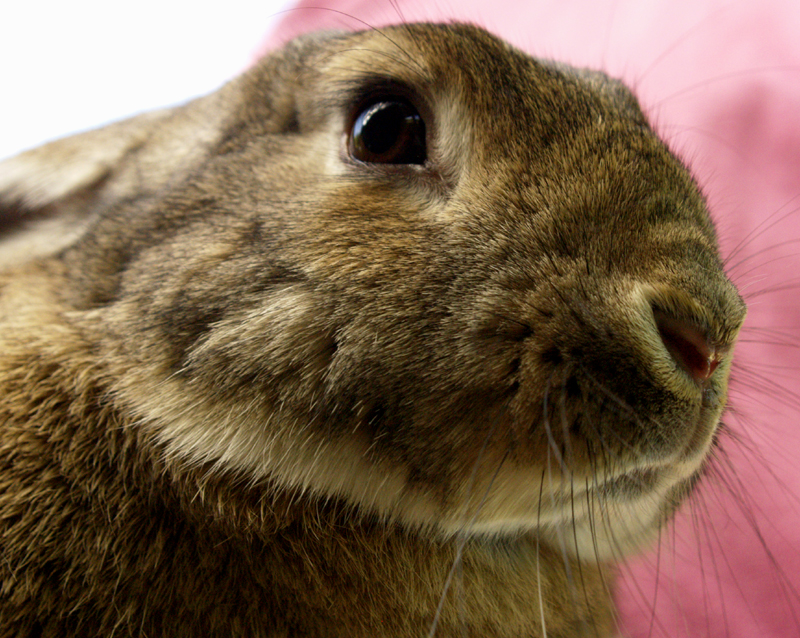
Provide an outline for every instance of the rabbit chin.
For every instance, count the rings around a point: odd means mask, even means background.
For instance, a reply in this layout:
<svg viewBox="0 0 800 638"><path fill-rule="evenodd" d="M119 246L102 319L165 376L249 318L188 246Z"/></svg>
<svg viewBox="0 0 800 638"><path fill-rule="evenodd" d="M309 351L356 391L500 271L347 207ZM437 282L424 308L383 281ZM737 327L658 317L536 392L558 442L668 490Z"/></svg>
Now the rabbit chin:
<svg viewBox="0 0 800 638"><path fill-rule="evenodd" d="M526 537L533 535L544 545L557 549L580 560L597 561L618 560L641 549L653 540L662 521L666 502L661 494L656 493L628 502L583 495L576 498L575 507L564 508L559 512L551 512L546 516L511 517L460 525L456 523L445 526L446 531L453 535L466 535L485 539L489 542Z"/></svg>
<svg viewBox="0 0 800 638"><path fill-rule="evenodd" d="M466 506L464 510L475 513L441 521L440 528L448 534L478 536L494 539L535 534L543 544L559 549L579 559L600 561L616 560L641 549L653 540L664 521L684 498L704 465L706 454L699 454L688 460L668 462L649 468L639 468L608 478L572 476L527 469L501 468L491 479L491 486L474 490L481 500L480 506Z"/></svg>
<svg viewBox="0 0 800 638"><path fill-rule="evenodd" d="M144 425L164 444L168 453L188 464L209 463L221 473L231 472L252 479L253 490L262 481L301 493L342 500L353 507L354 514L375 515L442 539L465 535L493 542L534 534L551 547L561 547L578 558L604 560L626 554L645 544L678 501L682 489L702 467L705 454L698 454L690 460L662 462L652 467L630 468L614 476L582 476L563 474L559 469L485 462L469 477L444 486L409 482L407 469L370 457L368 443L358 440L328 439L295 423L274 419L270 424L228 409L221 412L200 407L204 401L173 406L157 397L181 395L177 392L140 393L144 384L137 385L138 402L148 416Z"/></svg>

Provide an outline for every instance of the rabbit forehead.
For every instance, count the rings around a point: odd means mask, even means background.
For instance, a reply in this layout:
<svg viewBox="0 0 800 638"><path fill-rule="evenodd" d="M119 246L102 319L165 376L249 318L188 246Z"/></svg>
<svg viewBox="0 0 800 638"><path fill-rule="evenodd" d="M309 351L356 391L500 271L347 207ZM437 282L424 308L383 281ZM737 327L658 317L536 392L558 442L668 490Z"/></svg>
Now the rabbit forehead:
<svg viewBox="0 0 800 638"><path fill-rule="evenodd" d="M549 126L567 114L603 112L606 116L615 117L621 113L645 123L635 98L623 84L601 72L577 68L533 57L477 27L457 23L453 24L410 24L343 35L322 40L304 60L303 70L306 74L306 87L318 102L328 101L337 102L349 97L341 91L352 85L375 79L390 79L438 97L448 92L461 99L473 114L480 114L501 122L501 116L516 112L544 120ZM319 99L320 92L324 92L326 100ZM318 82L308 82L308 78L318 78ZM524 120L515 124L531 124Z"/></svg>

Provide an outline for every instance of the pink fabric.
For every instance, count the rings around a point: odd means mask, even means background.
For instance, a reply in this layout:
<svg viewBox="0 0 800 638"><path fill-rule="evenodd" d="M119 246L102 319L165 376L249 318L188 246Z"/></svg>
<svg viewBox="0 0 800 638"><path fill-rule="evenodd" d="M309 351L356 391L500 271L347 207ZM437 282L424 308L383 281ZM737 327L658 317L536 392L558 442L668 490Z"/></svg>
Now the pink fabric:
<svg viewBox="0 0 800 638"><path fill-rule="evenodd" d="M718 468L661 539L661 549L626 566L620 594L623 629L629 636L779 638L800 636L800 285L800 3L796 0L460 0L456 1L306 0L286 16L265 46L274 47L298 33L321 28L360 29L399 21L458 19L479 23L535 55L603 69L633 85L659 131L692 166L710 201L730 273L749 302L749 316L737 350L738 361L731 388L732 410L726 418L739 440L727 439Z"/></svg>

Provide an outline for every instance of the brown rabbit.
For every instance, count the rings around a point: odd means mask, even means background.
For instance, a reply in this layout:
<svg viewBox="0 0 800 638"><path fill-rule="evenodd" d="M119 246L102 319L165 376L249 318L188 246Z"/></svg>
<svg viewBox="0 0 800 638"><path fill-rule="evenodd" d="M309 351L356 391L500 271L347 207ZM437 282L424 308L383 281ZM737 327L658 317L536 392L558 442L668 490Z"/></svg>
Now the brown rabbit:
<svg viewBox="0 0 800 638"><path fill-rule="evenodd" d="M725 402L731 349L744 315L744 304L723 273L703 198L686 170L653 133L629 90L601 74L533 59L477 28L464 25L408 25L380 31L302 36L211 96L47 145L0 163L0 543L0 636L402 637L444 636L607 636L614 633L613 562L651 539L702 473Z"/></svg>

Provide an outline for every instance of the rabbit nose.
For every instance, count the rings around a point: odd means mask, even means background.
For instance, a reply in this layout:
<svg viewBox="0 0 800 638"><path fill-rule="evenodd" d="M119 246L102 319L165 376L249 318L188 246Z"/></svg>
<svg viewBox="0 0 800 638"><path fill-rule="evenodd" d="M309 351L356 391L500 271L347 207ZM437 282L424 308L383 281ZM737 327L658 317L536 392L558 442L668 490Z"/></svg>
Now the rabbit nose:
<svg viewBox="0 0 800 638"><path fill-rule="evenodd" d="M712 376L729 347L713 343L706 332L691 322L671 316L659 310L655 310L654 315L659 334L667 350L675 362L698 384L702 385Z"/></svg>

